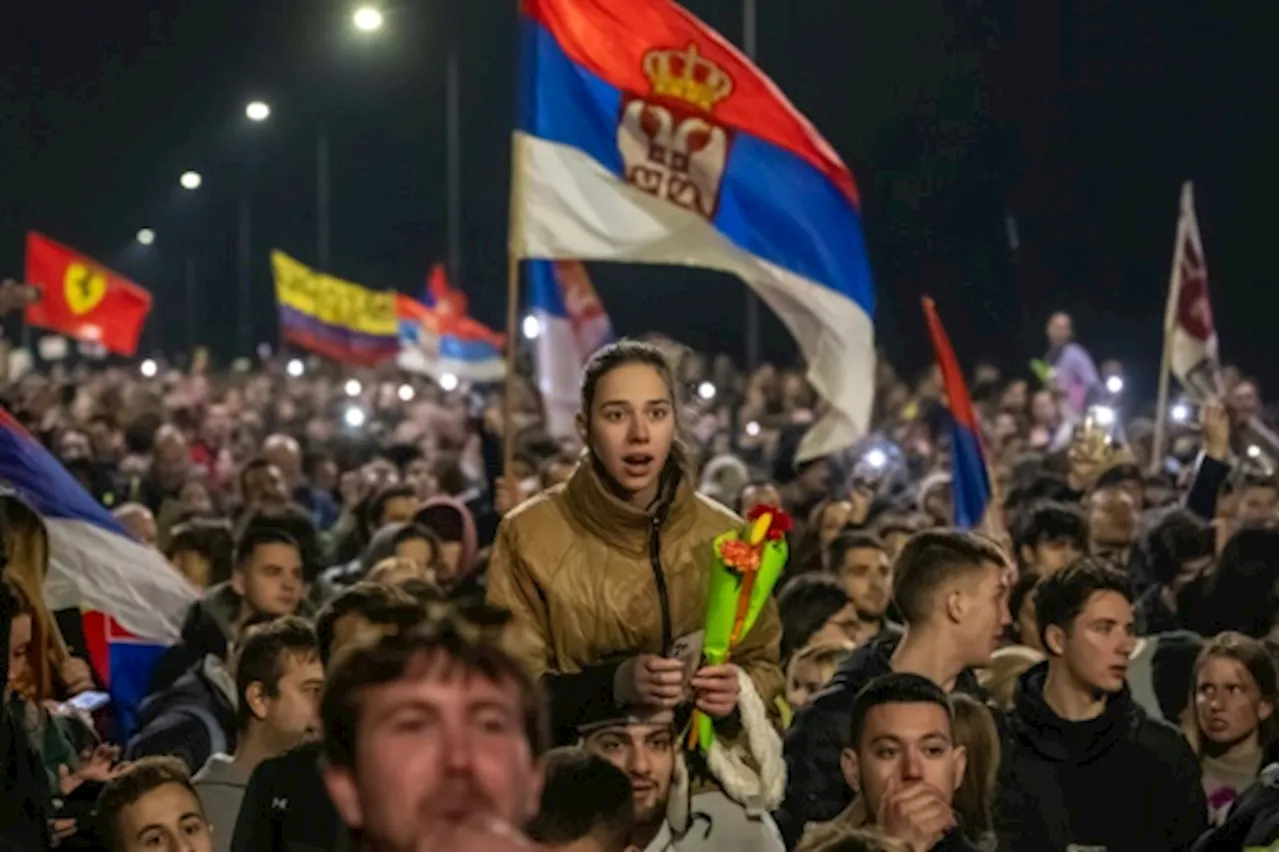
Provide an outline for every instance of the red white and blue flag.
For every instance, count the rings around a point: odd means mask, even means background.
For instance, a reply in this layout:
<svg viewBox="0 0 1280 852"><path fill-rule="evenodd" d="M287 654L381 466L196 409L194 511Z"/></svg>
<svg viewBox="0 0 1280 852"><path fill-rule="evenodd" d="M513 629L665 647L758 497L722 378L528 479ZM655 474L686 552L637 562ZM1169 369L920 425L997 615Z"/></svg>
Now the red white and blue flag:
<svg viewBox="0 0 1280 852"><path fill-rule="evenodd" d="M577 261L532 261L526 264L526 291L529 314L537 323L537 333L534 341L535 369L538 387L544 401L548 432L554 437L565 437L574 435L574 418L579 408L582 370L591 354L614 339L612 324L583 264Z"/></svg>
<svg viewBox="0 0 1280 852"><path fill-rule="evenodd" d="M942 377L943 387L951 418L952 460L953 467L952 480L955 525L962 529L974 529L988 525L993 520L989 513L993 506L993 493L981 441L981 430L954 350L937 314L934 301L926 296L922 301L931 340Z"/></svg>
<svg viewBox="0 0 1280 852"><path fill-rule="evenodd" d="M522 258L674 264L719 269L739 276L774 310L795 337L808 363L808 379L831 406L800 444L800 461L848 447L865 431L872 403L874 364L874 294L862 232L859 196L852 176L833 149L766 76L726 40L681 7L667 0L522 0L522 64L514 158L511 251Z"/></svg>
<svg viewBox="0 0 1280 852"><path fill-rule="evenodd" d="M6 412L0 411L0 480L20 494L44 519L49 541L49 566L44 591L46 603L53 612L76 608L83 612L86 641L92 664L116 701L118 712L126 714L145 695L152 667L165 648L178 640L183 615L199 593L154 549L137 542L34 437Z"/></svg>

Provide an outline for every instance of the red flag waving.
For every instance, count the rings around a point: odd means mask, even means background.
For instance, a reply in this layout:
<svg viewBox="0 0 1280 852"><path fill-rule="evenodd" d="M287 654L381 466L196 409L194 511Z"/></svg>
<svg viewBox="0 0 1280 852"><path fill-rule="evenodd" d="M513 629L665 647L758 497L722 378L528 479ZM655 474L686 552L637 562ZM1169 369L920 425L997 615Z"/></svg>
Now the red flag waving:
<svg viewBox="0 0 1280 852"><path fill-rule="evenodd" d="M40 291L40 300L27 307L26 320L31 325L49 329L79 340L95 342L114 353L130 357L135 353L139 336L152 304L151 293L89 257L31 231L27 237L25 279Z"/></svg>

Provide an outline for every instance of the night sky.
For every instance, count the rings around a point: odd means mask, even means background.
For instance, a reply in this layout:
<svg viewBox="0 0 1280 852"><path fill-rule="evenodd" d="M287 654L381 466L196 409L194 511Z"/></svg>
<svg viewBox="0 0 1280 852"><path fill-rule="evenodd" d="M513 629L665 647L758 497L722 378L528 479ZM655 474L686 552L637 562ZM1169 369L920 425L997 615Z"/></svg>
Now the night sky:
<svg viewBox="0 0 1280 852"><path fill-rule="evenodd" d="M1225 13L1203 5L1161 2L920 0L875 4L836 0L759 0L759 63L838 150L858 179L878 301L878 340L896 362L912 372L929 362L917 297L934 295L964 364L986 357L1018 371L1043 350L1043 319L1056 307L1074 312L1080 336L1098 357L1119 356L1147 390L1154 388L1180 181L1194 179L1223 356L1261 378L1265 396L1275 398L1278 354L1274 168L1277 137L1274 9L1246 4ZM255 333L274 341L275 321L267 251L274 247L315 263L315 132L322 121L332 137L332 271L370 286L414 291L446 249L444 47L451 32L462 50L463 286L481 320L501 324L505 299L505 236L516 47L514 0L452 0L423 0L389 2L384 31L368 38L350 28L351 4L326 0L224 0L198 3L76 2L8 4L0 35L0 274L20 276L24 233L36 228L112 264L156 294L147 345L175 349L183 343L182 270L186 256L195 257L204 297L198 305L203 339L225 356L234 344L236 203L242 191L251 194ZM621 333L661 330L697 346L742 354L743 286L725 276L685 269L594 265L592 273ZM688 0L692 11L737 42L743 27L737 0ZM765 355L788 360L796 353L783 327L771 318L764 325ZM271 103L275 115L262 126L245 121L242 106L256 96ZM176 177L187 167L202 172L205 186L194 196L179 189ZM159 234L150 250L136 246L132 237L145 224ZM1007 221L1016 221L1019 249L1010 251Z"/></svg>

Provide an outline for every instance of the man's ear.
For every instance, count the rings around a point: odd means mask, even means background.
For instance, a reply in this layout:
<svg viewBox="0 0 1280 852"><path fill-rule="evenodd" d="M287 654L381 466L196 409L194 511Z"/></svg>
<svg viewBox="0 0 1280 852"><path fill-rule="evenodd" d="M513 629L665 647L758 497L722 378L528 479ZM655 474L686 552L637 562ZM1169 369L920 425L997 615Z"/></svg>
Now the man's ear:
<svg viewBox="0 0 1280 852"><path fill-rule="evenodd" d="M1053 656L1060 656L1064 654L1065 648L1066 633L1059 625L1049 625L1044 629L1042 640L1047 651Z"/></svg>
<svg viewBox="0 0 1280 852"><path fill-rule="evenodd" d="M1033 568L1034 566L1035 553L1033 548L1025 544L1019 548L1018 553L1023 564Z"/></svg>
<svg viewBox="0 0 1280 852"><path fill-rule="evenodd" d="M1275 708L1271 702L1264 700L1259 704L1258 717L1260 722L1264 722L1269 720L1274 712Z"/></svg>
<svg viewBox="0 0 1280 852"><path fill-rule="evenodd" d="M237 566L232 572L230 580L230 586L237 595L242 597L246 594L244 572Z"/></svg>
<svg viewBox="0 0 1280 852"><path fill-rule="evenodd" d="M266 717L268 711L267 696L263 684L259 681L254 681L248 685L244 693L244 699L250 712L255 719L260 721Z"/></svg>
<svg viewBox="0 0 1280 852"><path fill-rule="evenodd" d="M953 746L954 774L954 784L952 792L958 790L964 779L965 773L967 766L967 751L965 746L961 745Z"/></svg>
<svg viewBox="0 0 1280 852"><path fill-rule="evenodd" d="M858 758L854 749L847 747L841 751L840 760L841 773L850 789L856 794L860 792Z"/></svg>
<svg viewBox="0 0 1280 852"><path fill-rule="evenodd" d="M344 824L350 829L357 830L363 828L363 816L359 801L359 796L351 769L343 767L335 767L326 762L323 768L323 779L330 798Z"/></svg>
<svg viewBox="0 0 1280 852"><path fill-rule="evenodd" d="M959 588L954 588L946 594L945 605L946 616L955 624L963 623L968 609L968 603L963 592Z"/></svg>

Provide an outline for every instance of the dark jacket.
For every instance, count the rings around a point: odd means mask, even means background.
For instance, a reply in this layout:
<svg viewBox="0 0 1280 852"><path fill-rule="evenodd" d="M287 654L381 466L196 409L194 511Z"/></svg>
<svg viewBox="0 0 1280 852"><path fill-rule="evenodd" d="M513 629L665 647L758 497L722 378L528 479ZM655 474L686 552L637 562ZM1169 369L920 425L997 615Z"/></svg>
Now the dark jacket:
<svg viewBox="0 0 1280 852"><path fill-rule="evenodd" d="M316 742L301 745L283 755L264 761L255 770L245 791L231 845L232 852L339 852L351 849L347 832L328 796L321 774L322 745Z"/></svg>
<svg viewBox="0 0 1280 852"><path fill-rule="evenodd" d="M789 849L794 846L807 823L833 820L853 799L840 768L840 752L846 746L854 698L865 685L875 678L891 672L889 661L901 638L901 633L882 634L857 650L839 666L831 681L796 717L786 736L784 747L788 777L785 799L774 818ZM981 698L986 698L973 673L965 670L956 680L956 690Z"/></svg>
<svg viewBox="0 0 1280 852"><path fill-rule="evenodd" d="M1002 756L996 800L996 820L1001 852L1065 852L1069 849L1158 850L1170 852L1189 849L1207 825L1207 809L1197 761L1178 731L1169 724L1151 719L1131 698L1127 688L1110 698L1101 717L1081 722L1064 721L1046 703L1042 694L1049 663L1040 663L1021 676L1008 720L1009 731Z"/></svg>
<svg viewBox="0 0 1280 852"><path fill-rule="evenodd" d="M168 688L209 654L225 659L231 630L239 612L241 598L225 581L210 587L201 599L191 604L181 625L179 642L164 652L153 670L150 685L150 693L154 695Z"/></svg>
<svg viewBox="0 0 1280 852"><path fill-rule="evenodd" d="M126 757L131 760L150 755L173 755L182 759L192 774L198 771L214 752L233 753L236 741L236 708L226 688L215 684L203 660L194 666L167 689L148 698L139 709L139 730L128 742Z"/></svg>
<svg viewBox="0 0 1280 852"><path fill-rule="evenodd" d="M4 702L0 702L0 849L9 848L24 850L46 849L51 847L47 821L50 813L50 792L43 767L27 736L21 719L14 717ZM0 582L0 684L8 683L9 641L11 620L17 604L7 585Z"/></svg>
<svg viewBox="0 0 1280 852"><path fill-rule="evenodd" d="M1232 806L1223 824L1215 828L1201 837L1194 847L1194 852L1233 852L1270 849L1275 847L1278 835L1278 815L1280 808L1278 793L1280 789L1280 769L1273 763L1264 769L1258 781L1246 790Z"/></svg>

